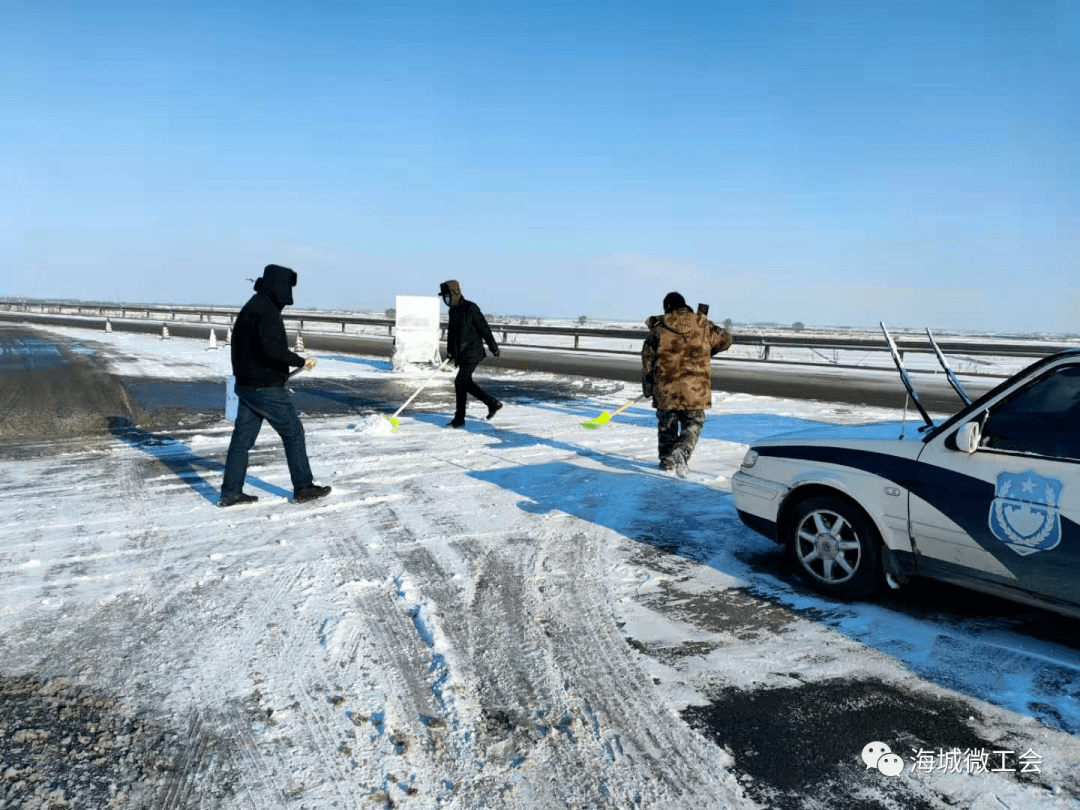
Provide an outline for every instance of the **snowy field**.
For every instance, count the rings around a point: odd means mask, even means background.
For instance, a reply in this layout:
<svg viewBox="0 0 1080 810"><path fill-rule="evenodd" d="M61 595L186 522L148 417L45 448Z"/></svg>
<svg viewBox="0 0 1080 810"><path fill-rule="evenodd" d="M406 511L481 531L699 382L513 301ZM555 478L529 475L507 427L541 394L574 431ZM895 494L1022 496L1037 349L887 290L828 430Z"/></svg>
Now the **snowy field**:
<svg viewBox="0 0 1080 810"><path fill-rule="evenodd" d="M655 420L650 409L635 408L599 431L579 424L635 395L631 390L600 399L510 401L491 424L477 404L465 431L445 431L452 377L443 373L426 399L390 435L376 412L304 418L315 481L335 487L327 500L294 506L280 442L266 427L252 454L246 489L259 504L222 510L216 504L231 422L153 432L129 425L110 439L0 466L6 518L0 526L1 775L3 807L328 808L971 808L977 810L1080 807L1080 660L1073 622L1020 607L1030 626L1059 623L1053 638L1012 631L1007 607L996 619L937 611L931 586L913 599L843 605L817 598L786 574L777 547L738 523L728 485L750 440L810 424L899 419L898 411L717 394L686 482L655 470ZM229 349L209 350L204 342L75 329L41 328L106 361L111 372L128 378L225 379ZM815 736L744 745L723 741L742 705L788 693L794 697L758 724L803 711ZM998 756L979 774L921 765L915 747L1037 755L1034 773L993 772ZM391 374L384 360L318 354L315 380L384 380ZM873 733L906 760L895 778L864 767L860 754ZM859 697L867 684L897 698L892 709L862 710ZM506 372L480 379L497 393L500 380L525 385L542 377ZM780 776L760 777L752 762L775 755ZM419 372L400 380L401 402L422 378Z"/></svg>

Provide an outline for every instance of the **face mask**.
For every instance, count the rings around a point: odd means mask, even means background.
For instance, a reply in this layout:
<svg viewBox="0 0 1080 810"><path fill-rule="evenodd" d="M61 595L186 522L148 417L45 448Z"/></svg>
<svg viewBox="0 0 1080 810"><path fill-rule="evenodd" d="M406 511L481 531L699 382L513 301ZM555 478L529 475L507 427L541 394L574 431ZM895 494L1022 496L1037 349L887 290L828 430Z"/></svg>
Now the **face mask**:
<svg viewBox="0 0 1080 810"><path fill-rule="evenodd" d="M444 304L449 307L451 304L451 294L444 294L442 297Z"/></svg>

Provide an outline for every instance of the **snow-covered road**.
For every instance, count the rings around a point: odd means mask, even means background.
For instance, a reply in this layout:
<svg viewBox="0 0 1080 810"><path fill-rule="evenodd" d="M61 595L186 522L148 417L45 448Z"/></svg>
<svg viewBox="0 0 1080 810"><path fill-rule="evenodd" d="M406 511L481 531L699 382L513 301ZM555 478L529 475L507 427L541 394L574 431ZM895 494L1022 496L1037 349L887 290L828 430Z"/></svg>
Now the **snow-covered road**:
<svg viewBox="0 0 1080 810"><path fill-rule="evenodd" d="M444 431L451 380L439 379L393 436L372 430L364 412L305 417L313 471L335 490L326 501L294 506L279 441L267 428L253 451L247 489L260 503L226 510L215 507L231 424L216 417L154 430L114 416L104 439L2 462L0 488L7 518L0 527L0 798L9 807L279 808L797 808L1060 808L1080 806L1080 653L1073 621L939 585L885 595L870 603L844 606L809 594L791 578L778 549L737 522L728 482L751 439L811 422L858 422L898 416L892 411L717 394L687 482L655 471L655 419L642 408L598 431L579 424L635 393L560 400L516 395L492 424L476 419L463 431ZM50 328L66 356L91 356L117 378L222 379L229 358L196 342ZM321 381L384 386L392 371L361 358L322 357L315 373ZM991 754L986 773L921 767L916 751L955 749ZM908 760L899 777L866 769L859 753L877 738ZM552 378L503 373L482 381L494 391L551 388ZM1003 751L1039 757L1036 772L993 772ZM403 401L419 378L396 383Z"/></svg>

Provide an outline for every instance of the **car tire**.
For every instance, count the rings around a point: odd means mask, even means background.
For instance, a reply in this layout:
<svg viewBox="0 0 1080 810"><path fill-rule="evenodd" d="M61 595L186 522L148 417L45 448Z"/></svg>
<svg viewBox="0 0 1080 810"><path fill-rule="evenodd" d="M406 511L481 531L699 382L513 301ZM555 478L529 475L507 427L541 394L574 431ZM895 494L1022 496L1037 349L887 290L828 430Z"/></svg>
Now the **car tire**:
<svg viewBox="0 0 1080 810"><path fill-rule="evenodd" d="M874 591L881 583L881 538L876 528L863 511L853 503L836 496L823 495L806 499L795 506L788 526L787 549L800 575L818 592L843 600L859 599Z"/></svg>

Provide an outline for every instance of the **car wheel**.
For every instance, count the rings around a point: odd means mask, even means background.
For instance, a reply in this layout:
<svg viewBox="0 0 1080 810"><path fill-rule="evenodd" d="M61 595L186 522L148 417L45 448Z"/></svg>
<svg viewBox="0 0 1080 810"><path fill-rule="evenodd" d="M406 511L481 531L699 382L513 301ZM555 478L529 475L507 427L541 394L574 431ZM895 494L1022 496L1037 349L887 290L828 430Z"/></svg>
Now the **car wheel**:
<svg viewBox="0 0 1080 810"><path fill-rule="evenodd" d="M801 575L819 592L841 599L858 599L873 591L880 584L881 568L880 561L881 541L877 530L861 509L850 502L834 496L816 496L797 504L792 515L787 546Z"/></svg>

